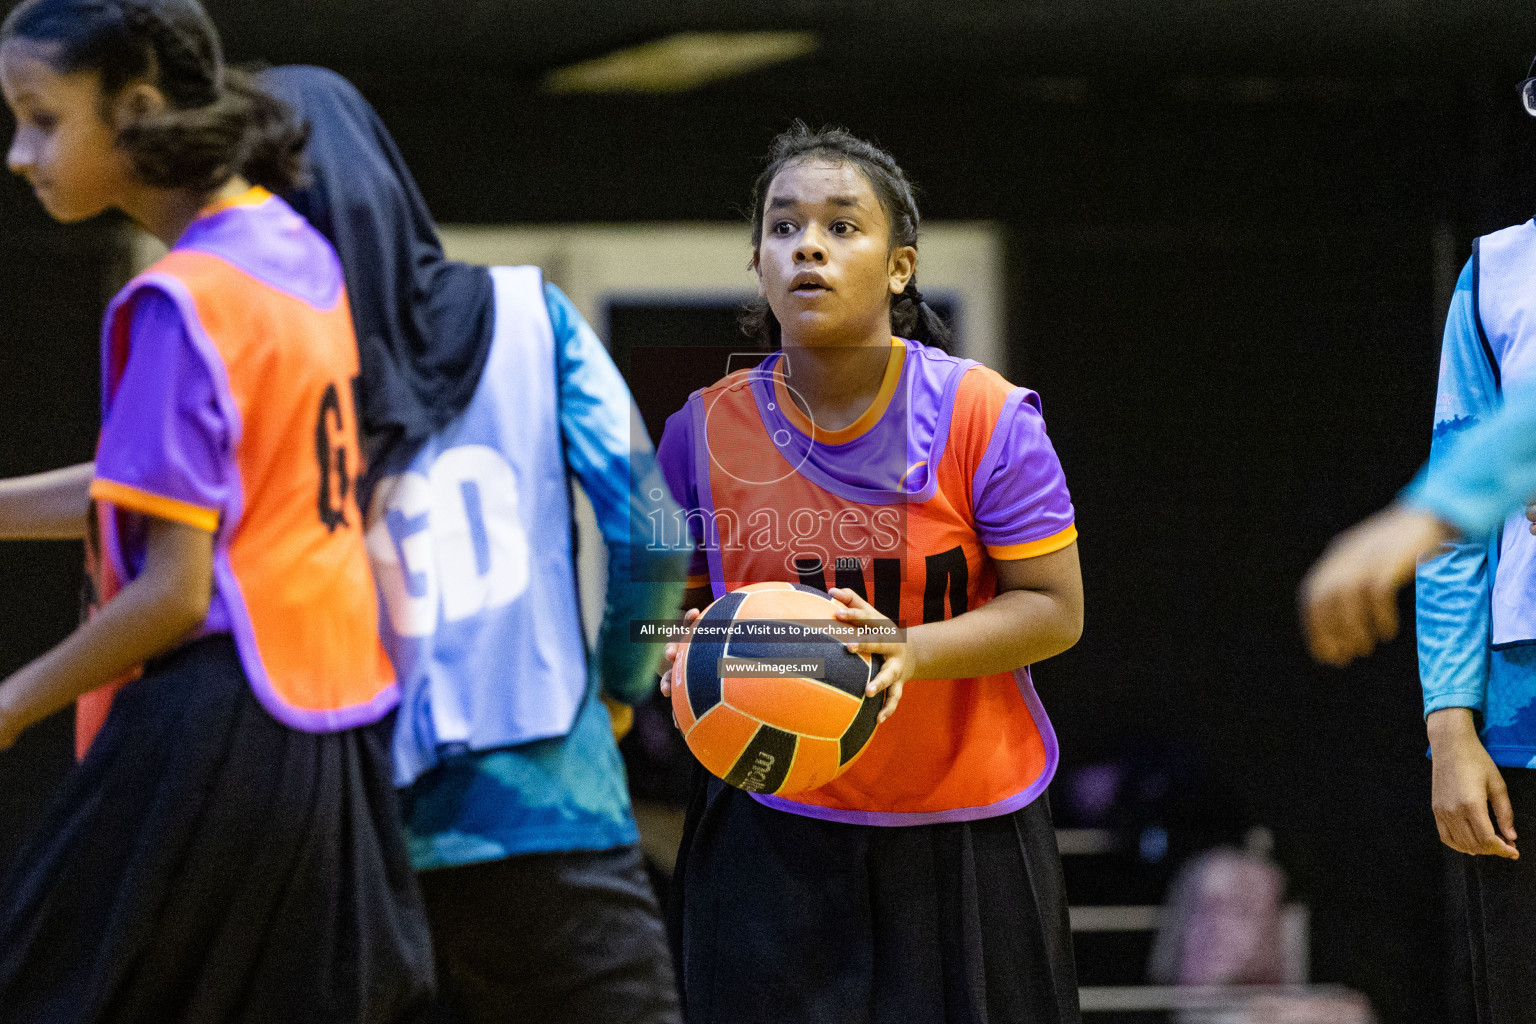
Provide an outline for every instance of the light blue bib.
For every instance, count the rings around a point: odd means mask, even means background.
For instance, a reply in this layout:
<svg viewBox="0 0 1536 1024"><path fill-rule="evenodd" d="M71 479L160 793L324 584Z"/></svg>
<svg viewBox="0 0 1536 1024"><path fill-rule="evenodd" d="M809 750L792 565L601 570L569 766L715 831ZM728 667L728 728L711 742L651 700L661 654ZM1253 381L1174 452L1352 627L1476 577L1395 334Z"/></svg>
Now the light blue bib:
<svg viewBox="0 0 1536 1024"><path fill-rule="evenodd" d="M380 630L401 682L401 705L394 738L395 784L407 786L449 754L466 750L483 751L567 734L588 686L572 549L570 500L560 438L555 344L538 267L494 268L495 330L481 381L467 409L418 451L405 471L380 480L371 503L367 539L380 598Z"/></svg>
<svg viewBox="0 0 1536 1024"><path fill-rule="evenodd" d="M1490 359L1495 365L1501 393L1536 384L1536 222L1530 221L1480 238L1477 242L1475 288L1478 315ZM1497 571L1491 597L1492 644L1496 648L1536 642L1536 537L1531 534L1523 511L1510 518L1503 527Z"/></svg>

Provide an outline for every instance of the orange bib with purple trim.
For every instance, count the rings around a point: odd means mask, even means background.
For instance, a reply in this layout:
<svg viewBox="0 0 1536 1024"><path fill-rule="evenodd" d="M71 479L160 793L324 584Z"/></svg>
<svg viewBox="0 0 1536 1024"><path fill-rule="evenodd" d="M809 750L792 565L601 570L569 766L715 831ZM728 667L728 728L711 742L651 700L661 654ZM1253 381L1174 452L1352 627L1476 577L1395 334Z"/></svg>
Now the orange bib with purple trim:
<svg viewBox="0 0 1536 1024"><path fill-rule="evenodd" d="M698 488L712 585L716 596L751 582L780 581L855 589L888 618L904 626L951 618L992 600L998 587L991 557L977 534L971 500L972 482L1010 392L1017 391L976 364L956 360L944 387L940 424L929 451L913 453L900 491L854 488L815 468L815 460L786 447L784 430L765 427L766 411L788 401L783 380L770 370L741 371L690 398ZM1058 761L1055 737L1025 669L981 678L909 681L897 714L880 726L859 760L832 783L794 798L757 797L775 808L833 820L892 825L978 818L1010 812L1034 799L1048 783ZM1007 558L1047 553L1073 542L1071 525L1037 545L1022 545Z"/></svg>
<svg viewBox="0 0 1536 1024"><path fill-rule="evenodd" d="M174 520L214 533L214 591L256 697L284 725L312 732L340 731L382 719L398 701L395 676L379 637L376 595L356 500L355 479L363 469L351 392L359 371L355 335L335 253L279 200L232 208L195 224L178 247L127 286L110 306L103 337L104 423L129 360L133 301L144 289L154 289L172 301L188 334L213 374L217 401L229 433L224 472L233 479L217 508L103 477L100 463L92 490L100 536L93 576L101 601L132 576L124 539L136 516ZM287 262L261 263L257 242L273 237L288 245ZM82 733L103 716L103 696L82 700L77 722ZM281 271L304 283L322 282L308 293L286 286ZM237 262L243 246L258 251L250 267ZM294 274L312 262L316 274Z"/></svg>

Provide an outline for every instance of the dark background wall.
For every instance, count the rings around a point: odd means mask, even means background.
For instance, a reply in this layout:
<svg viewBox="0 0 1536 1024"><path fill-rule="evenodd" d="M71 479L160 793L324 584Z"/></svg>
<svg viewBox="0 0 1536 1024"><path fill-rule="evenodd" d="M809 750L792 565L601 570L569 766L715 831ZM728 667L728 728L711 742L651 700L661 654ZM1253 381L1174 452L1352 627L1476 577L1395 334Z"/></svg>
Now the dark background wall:
<svg viewBox="0 0 1536 1024"><path fill-rule="evenodd" d="M91 459L97 430L97 342L100 316L114 282L127 277L119 231L101 223L61 229L48 220L19 179L0 177L0 437L0 477L39 471ZM0 673L7 675L69 632L78 620L82 555L78 543L0 543ZM0 755L0 862L7 862L50 796L53 785L72 762L71 731L67 716L57 716L23 736L12 750Z"/></svg>
<svg viewBox="0 0 1536 1024"><path fill-rule="evenodd" d="M1010 230L1010 374L1039 392L1079 510L1089 620L1084 642L1037 673L1070 763L1152 746L1188 751L1251 820L1271 825L1297 894L1314 905L1316 975L1367 990L1389 1022L1441 1020L1444 991L1440 882L1411 638L1346 673L1320 670L1305 660L1295 627L1294 592L1301 573L1332 533L1390 498L1427 453L1443 303L1474 236L1536 213L1536 124L1520 116L1513 88L1536 41L1514 5L1341 5L1199 8L1154 17L1169 5L879 4L787 5L779 19L824 31L823 52L802 62L680 96L559 98L536 91L542 69L673 27L769 27L745 6L662 3L648 16L608 6L457 4L455 21L406 1L367 17L340 0L314 4L213 5L236 56L327 62L356 79L391 126L438 218L449 223L738 220L761 153L791 118L844 124L889 146L921 185L927 217L1000 220ZM51 228L14 184L0 185L0 428L0 473L24 472L88 456L94 429L95 321L119 262L109 227ZM73 620L78 554L69 544L0 546L0 670L13 668L63 634ZM54 721L0 759L0 857L8 854L66 762L67 728Z"/></svg>

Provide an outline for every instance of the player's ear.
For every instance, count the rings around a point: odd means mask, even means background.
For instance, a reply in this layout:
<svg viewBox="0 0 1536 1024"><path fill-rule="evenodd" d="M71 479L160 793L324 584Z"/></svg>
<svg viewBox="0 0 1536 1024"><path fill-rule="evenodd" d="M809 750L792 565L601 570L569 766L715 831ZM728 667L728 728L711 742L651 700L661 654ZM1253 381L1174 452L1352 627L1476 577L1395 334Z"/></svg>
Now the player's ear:
<svg viewBox="0 0 1536 1024"><path fill-rule="evenodd" d="M893 248L888 263L889 288L892 295L902 294L915 274L917 262L917 252L915 247L909 245Z"/></svg>
<svg viewBox="0 0 1536 1024"><path fill-rule="evenodd" d="M755 250L753 254L750 266L756 275L758 282L758 297L766 299L766 289L763 280L760 258L760 253Z"/></svg>
<svg viewBox="0 0 1536 1024"><path fill-rule="evenodd" d="M123 87L110 102L110 123L119 131L165 110L168 105L164 95L157 87L146 81L140 80Z"/></svg>

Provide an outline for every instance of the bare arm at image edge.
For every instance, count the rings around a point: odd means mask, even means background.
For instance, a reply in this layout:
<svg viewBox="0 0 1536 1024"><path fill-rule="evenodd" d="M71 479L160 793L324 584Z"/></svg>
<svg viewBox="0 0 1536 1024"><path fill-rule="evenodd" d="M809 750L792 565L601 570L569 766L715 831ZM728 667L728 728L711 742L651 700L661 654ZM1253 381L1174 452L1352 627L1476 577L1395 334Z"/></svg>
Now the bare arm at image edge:
<svg viewBox="0 0 1536 1024"><path fill-rule="evenodd" d="M89 489L94 473L94 463L83 463L63 469L0 480L0 540L76 540L85 538L89 513Z"/></svg>

